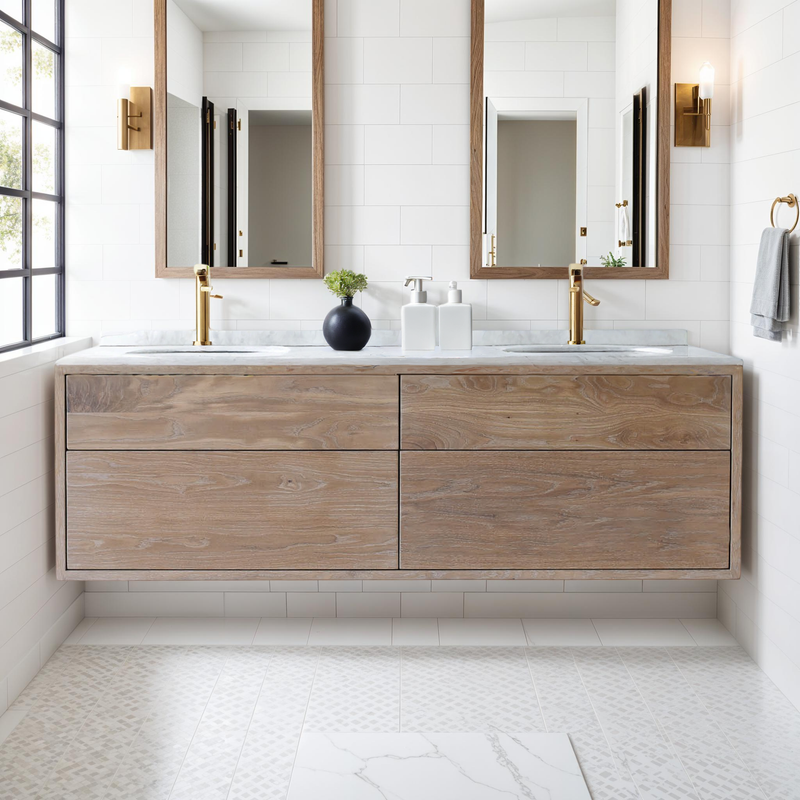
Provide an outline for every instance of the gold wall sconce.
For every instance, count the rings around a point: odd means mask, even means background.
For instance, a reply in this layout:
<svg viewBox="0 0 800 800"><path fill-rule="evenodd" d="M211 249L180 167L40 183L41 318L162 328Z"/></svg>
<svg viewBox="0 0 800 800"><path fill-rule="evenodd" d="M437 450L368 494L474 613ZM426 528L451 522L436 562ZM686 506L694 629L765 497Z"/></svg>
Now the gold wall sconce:
<svg viewBox="0 0 800 800"><path fill-rule="evenodd" d="M700 65L699 84L675 83L675 147L710 147L711 117L711 109L714 90L715 69L708 61Z"/></svg>
<svg viewBox="0 0 800 800"><path fill-rule="evenodd" d="M118 137L117 150L141 150L153 149L152 102L153 93L151 87L131 87L120 91L120 94L129 94L129 98L124 96L117 100L117 131Z"/></svg>

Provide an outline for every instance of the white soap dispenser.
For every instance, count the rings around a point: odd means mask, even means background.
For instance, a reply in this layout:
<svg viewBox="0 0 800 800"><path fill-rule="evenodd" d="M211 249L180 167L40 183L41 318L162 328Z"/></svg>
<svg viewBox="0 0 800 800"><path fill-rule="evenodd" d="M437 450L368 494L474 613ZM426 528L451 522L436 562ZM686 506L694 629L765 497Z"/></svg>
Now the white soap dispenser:
<svg viewBox="0 0 800 800"><path fill-rule="evenodd" d="M427 304L427 292L423 290L423 280L433 280L429 276L408 276L405 281L405 287L414 282L410 303L401 307L401 331L402 349L407 350L434 350L436 345L436 306Z"/></svg>
<svg viewBox="0 0 800 800"><path fill-rule="evenodd" d="M439 319L439 345L442 350L472 350L472 306L462 302L462 291L458 289L456 281L451 281L449 285L448 302L438 307Z"/></svg>

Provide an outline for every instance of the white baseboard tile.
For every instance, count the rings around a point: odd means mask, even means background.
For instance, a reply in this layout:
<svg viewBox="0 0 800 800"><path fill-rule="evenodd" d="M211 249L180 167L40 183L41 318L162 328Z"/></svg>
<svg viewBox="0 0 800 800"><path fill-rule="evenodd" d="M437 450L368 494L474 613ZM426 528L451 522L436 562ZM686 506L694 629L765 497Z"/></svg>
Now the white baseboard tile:
<svg viewBox="0 0 800 800"><path fill-rule="evenodd" d="M81 593L50 629L45 634L40 641L40 658L42 667L85 618L85 594Z"/></svg>
<svg viewBox="0 0 800 800"><path fill-rule="evenodd" d="M597 593L601 592L605 593L642 592L642 580L566 580L564 583L564 591L576 593Z"/></svg>
<svg viewBox="0 0 800 800"><path fill-rule="evenodd" d="M485 592L487 580L431 580L431 591L436 592Z"/></svg>
<svg viewBox="0 0 800 800"><path fill-rule="evenodd" d="M17 664L8 674L8 694L9 704L13 703L39 671L43 664L40 657L40 646L38 642Z"/></svg>
<svg viewBox="0 0 800 800"><path fill-rule="evenodd" d="M7 677L0 680L0 717L4 714L8 707L8 681Z"/></svg>
<svg viewBox="0 0 800 800"><path fill-rule="evenodd" d="M736 636L736 606L731 597L720 587L717 596L717 617L732 635Z"/></svg>
<svg viewBox="0 0 800 800"><path fill-rule="evenodd" d="M364 592L427 592L431 591L431 580L363 580L363 589Z"/></svg>
<svg viewBox="0 0 800 800"><path fill-rule="evenodd" d="M107 592L103 593L86 593L85 598L85 614L89 617L107 617L122 616L145 617L222 617L224 613L224 597L222 592Z"/></svg>
<svg viewBox="0 0 800 800"><path fill-rule="evenodd" d="M464 592L432 592L430 593L402 593L401 616L412 618L463 618Z"/></svg>
<svg viewBox="0 0 800 800"><path fill-rule="evenodd" d="M330 618L336 616L336 593L302 592L287 592L287 617L315 618L320 617Z"/></svg>
<svg viewBox="0 0 800 800"><path fill-rule="evenodd" d="M229 617L242 617L249 618L258 617L285 618L287 614L286 593L276 592L224 592L224 616Z"/></svg>
<svg viewBox="0 0 800 800"><path fill-rule="evenodd" d="M307 593L319 591L318 580L270 580L270 591L285 592L298 592Z"/></svg>
<svg viewBox="0 0 800 800"><path fill-rule="evenodd" d="M699 579L695 580L651 580L647 579L643 581L643 591L656 593L677 592L713 592L718 590L718 582L714 580ZM719 583L724 583L727 581L722 581Z"/></svg>
<svg viewBox="0 0 800 800"><path fill-rule="evenodd" d="M271 591L270 581L266 580L241 581L233 580L224 581L204 580L191 581L128 581L128 590L132 592L170 592L174 591L183 592L259 592L266 593Z"/></svg>
<svg viewBox="0 0 800 800"><path fill-rule="evenodd" d="M125 592L129 591L129 581L85 581L85 592Z"/></svg>
<svg viewBox="0 0 800 800"><path fill-rule="evenodd" d="M538 580L520 579L518 580L486 580L486 591L503 593L550 592L562 593L564 590L564 580Z"/></svg>
<svg viewBox="0 0 800 800"><path fill-rule="evenodd" d="M490 593L483 594L468 593L465 597L464 617L485 618L711 618L716 618L716 593L671 593L659 594L633 593Z"/></svg>
<svg viewBox="0 0 800 800"><path fill-rule="evenodd" d="M363 592L362 580L319 580L319 591L322 592L348 593L353 592Z"/></svg>
<svg viewBox="0 0 800 800"><path fill-rule="evenodd" d="M369 618L386 618L399 617L401 613L401 592L385 593L363 593L337 593L336 600L336 616L342 618L356 618L360 617Z"/></svg>

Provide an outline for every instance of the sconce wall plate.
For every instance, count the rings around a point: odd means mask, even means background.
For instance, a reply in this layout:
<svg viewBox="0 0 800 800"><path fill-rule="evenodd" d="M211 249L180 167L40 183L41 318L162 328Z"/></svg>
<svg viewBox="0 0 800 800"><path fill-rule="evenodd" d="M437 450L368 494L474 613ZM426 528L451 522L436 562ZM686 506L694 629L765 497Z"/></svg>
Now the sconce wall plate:
<svg viewBox="0 0 800 800"><path fill-rule="evenodd" d="M130 99L121 98L118 102L118 150L141 150L153 149L152 102L153 93L151 87L130 87Z"/></svg>
<svg viewBox="0 0 800 800"><path fill-rule="evenodd" d="M675 83L675 147L710 147L710 125L706 122L710 116L710 100L699 100L699 84Z"/></svg>

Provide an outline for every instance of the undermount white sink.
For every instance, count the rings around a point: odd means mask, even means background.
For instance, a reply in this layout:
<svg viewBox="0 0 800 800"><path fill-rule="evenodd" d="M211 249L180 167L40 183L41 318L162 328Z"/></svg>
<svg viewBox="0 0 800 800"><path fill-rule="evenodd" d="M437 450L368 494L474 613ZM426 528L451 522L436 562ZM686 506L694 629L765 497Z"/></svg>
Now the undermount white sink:
<svg viewBox="0 0 800 800"><path fill-rule="evenodd" d="M136 348L129 351L128 355L143 356L185 355L191 356L240 355L250 356L269 355L279 355L288 352L290 348L283 346L265 346L255 349L214 346L188 346L184 347Z"/></svg>
<svg viewBox="0 0 800 800"><path fill-rule="evenodd" d="M630 345L575 345L563 344L561 345L524 345L505 348L504 352L526 354L562 354L566 353L578 355L588 353L620 353L658 355L671 355L673 351L671 347L653 347Z"/></svg>

